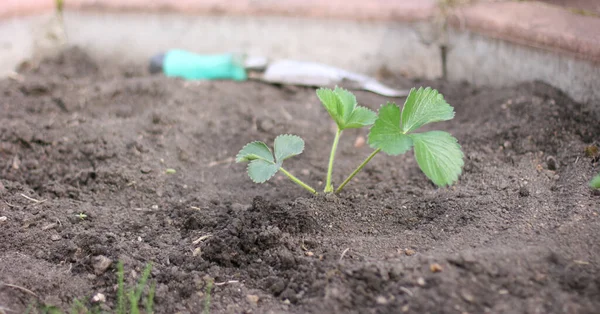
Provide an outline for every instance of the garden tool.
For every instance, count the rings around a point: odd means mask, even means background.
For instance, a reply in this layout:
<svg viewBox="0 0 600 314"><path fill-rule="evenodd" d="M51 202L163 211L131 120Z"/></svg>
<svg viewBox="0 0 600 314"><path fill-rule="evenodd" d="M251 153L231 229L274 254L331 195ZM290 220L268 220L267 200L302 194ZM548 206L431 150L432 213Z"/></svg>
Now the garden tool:
<svg viewBox="0 0 600 314"><path fill-rule="evenodd" d="M322 87L338 85L350 89L365 90L388 97L404 97L408 95L409 90L397 90L384 85L373 78L320 63L290 60L279 60L270 62L264 57L246 57L234 54L201 55L182 50L172 50L156 55L150 61L150 73L156 73L161 72L170 77L179 77L190 80L204 79L208 80L227 79L239 81L243 81L250 78L273 84L294 85Z"/></svg>

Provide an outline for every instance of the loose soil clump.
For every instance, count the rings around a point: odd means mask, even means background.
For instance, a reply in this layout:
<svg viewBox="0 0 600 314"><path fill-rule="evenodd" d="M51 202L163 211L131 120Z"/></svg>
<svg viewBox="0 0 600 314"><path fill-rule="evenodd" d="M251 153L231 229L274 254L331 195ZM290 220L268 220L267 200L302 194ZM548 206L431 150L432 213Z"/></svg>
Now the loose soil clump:
<svg viewBox="0 0 600 314"><path fill-rule="evenodd" d="M0 81L0 217L0 264L0 308L22 313L31 304L46 304L68 309L75 298L89 303L98 292L107 296L101 308L115 308L116 263L123 260L127 282L135 283L148 261L153 263L151 279L157 283L155 306L156 313L199 313L204 309L207 283L212 282L210 313L596 313L600 307L600 195L586 185L598 168L598 158L585 153L600 143L600 106L577 104L556 89L537 81L499 90L438 81L413 81L393 77L389 83L402 88L422 85L436 87L456 109L456 119L434 125L455 135L465 151L464 173L454 187L437 189L420 171L411 152L396 158L380 154L337 196L312 196L280 175L262 185L251 183L242 164L234 164L234 155L251 140L270 142L280 133L299 134L306 142L305 153L287 162L286 168L304 181L322 189L334 127L312 89L266 85L258 82L192 82L147 75L141 69L99 65L78 49L72 49L20 74ZM337 184L372 151L367 145L360 145L369 130L347 130L341 139L333 175ZM356 92L359 103L375 110L390 99L364 92Z"/></svg>

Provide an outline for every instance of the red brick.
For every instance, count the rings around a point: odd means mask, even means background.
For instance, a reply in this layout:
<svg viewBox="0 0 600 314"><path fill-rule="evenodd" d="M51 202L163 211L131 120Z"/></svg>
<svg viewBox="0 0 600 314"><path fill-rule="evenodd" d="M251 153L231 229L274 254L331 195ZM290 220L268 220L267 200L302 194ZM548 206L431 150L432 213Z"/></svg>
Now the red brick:
<svg viewBox="0 0 600 314"><path fill-rule="evenodd" d="M329 1L313 0L215 0L155 0L151 1L145 0L69 0L64 3L68 9L90 9L120 11L139 11L179 12L194 14L229 15L247 15L251 16L272 15L329 18L336 18L356 20L389 20L410 22L428 19L433 16L436 9L435 0L406 0L400 1L378 0L333 0Z"/></svg>
<svg viewBox="0 0 600 314"><path fill-rule="evenodd" d="M535 2L502 2L498 3L483 3L461 8L455 9L449 18L450 25L456 29L470 31L491 37L523 45L575 56L579 58L595 62L600 62L600 18L577 14L561 7Z"/></svg>
<svg viewBox="0 0 600 314"><path fill-rule="evenodd" d="M55 0L0 0L0 18L8 18L33 14L53 11L55 6Z"/></svg>

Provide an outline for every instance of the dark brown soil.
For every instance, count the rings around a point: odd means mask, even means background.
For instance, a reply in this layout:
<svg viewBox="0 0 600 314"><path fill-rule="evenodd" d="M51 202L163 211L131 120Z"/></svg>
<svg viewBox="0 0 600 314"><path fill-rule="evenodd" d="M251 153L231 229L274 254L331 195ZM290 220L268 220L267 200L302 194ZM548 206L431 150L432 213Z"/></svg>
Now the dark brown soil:
<svg viewBox="0 0 600 314"><path fill-rule="evenodd" d="M252 139L271 143L279 133L294 133L306 139L305 153L288 161L285 167L309 184L322 188L334 128L312 89L273 86L255 82L189 82L144 74L142 70L100 66L76 49L22 73L22 77L0 80L0 215L7 219L0 222L0 282L30 289L44 303L68 309L75 298L88 302L98 292L106 295L105 309L115 308L116 260L124 261L126 281L135 283L147 262L153 262L152 280L157 281L156 313L200 313L204 308L206 283L214 279L210 309L214 313L599 313L600 301L600 195L588 188L587 182L598 169L597 161L584 153L586 146L600 143L600 104L578 105L550 86L536 82L503 89L477 88L466 85L393 79L401 88L428 84L439 89L456 109L456 119L432 126L454 133L466 153L464 173L455 187L436 189L418 169L412 153L397 157L378 155L340 196L314 197L279 174L266 184L252 184L245 172L245 165L232 163L234 154ZM355 140L368 134L366 129L344 132L333 172L337 183L371 152L367 145L354 149ZM20 313L37 300L29 292L5 285L0 286L0 306ZM389 99L364 92L356 92L360 104L376 109ZM104 271L99 255L114 262Z"/></svg>

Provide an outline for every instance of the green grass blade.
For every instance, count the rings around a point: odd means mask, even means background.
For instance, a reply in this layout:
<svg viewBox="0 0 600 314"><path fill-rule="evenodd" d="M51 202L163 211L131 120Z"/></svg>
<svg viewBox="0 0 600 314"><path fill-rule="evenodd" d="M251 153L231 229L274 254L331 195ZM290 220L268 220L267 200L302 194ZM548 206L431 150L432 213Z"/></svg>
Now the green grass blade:
<svg viewBox="0 0 600 314"><path fill-rule="evenodd" d="M149 293L145 303L145 308L146 314L152 314L154 313L153 308L154 299L156 288L156 282L153 282L150 287Z"/></svg>
<svg viewBox="0 0 600 314"><path fill-rule="evenodd" d="M210 314L210 313L211 293L213 285L213 281L212 280L208 280L205 292L205 300L204 305L203 314Z"/></svg>
<svg viewBox="0 0 600 314"><path fill-rule="evenodd" d="M600 174L599 174L595 177L594 177L590 183L590 187L598 189L600 189Z"/></svg>
<svg viewBox="0 0 600 314"><path fill-rule="evenodd" d="M119 314L126 314L125 308L126 308L125 298L124 283L124 269L123 262L119 261L117 265L117 286L118 284L117 293L117 304L116 313Z"/></svg>

